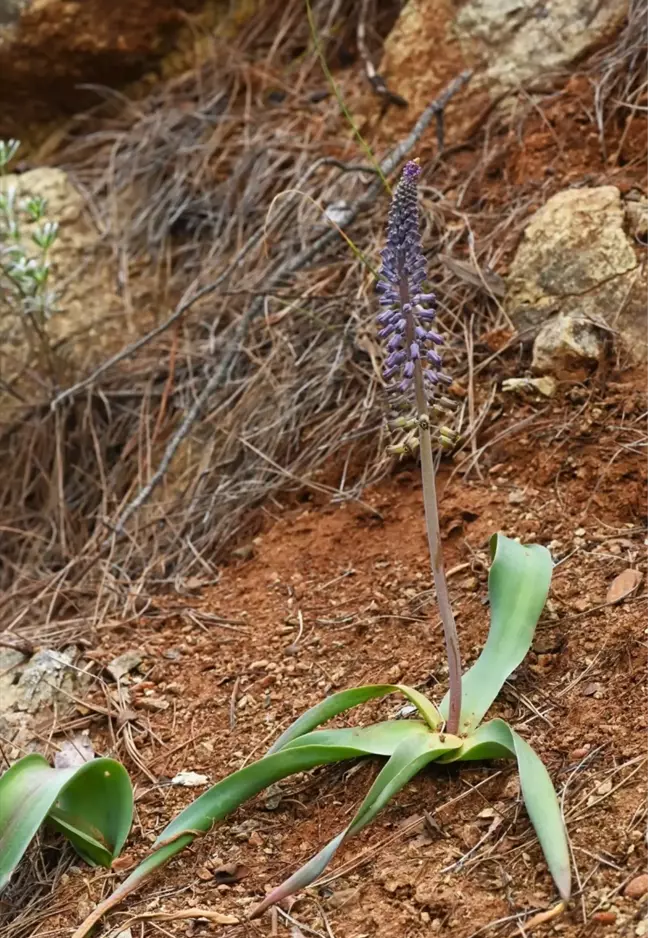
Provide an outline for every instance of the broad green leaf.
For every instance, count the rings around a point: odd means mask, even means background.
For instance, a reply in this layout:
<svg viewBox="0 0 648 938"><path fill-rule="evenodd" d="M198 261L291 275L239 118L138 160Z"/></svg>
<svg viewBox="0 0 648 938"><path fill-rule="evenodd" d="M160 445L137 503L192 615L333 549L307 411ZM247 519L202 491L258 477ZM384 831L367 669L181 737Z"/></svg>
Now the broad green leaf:
<svg viewBox="0 0 648 938"><path fill-rule="evenodd" d="M489 590L491 623L486 644L477 661L462 678L462 705L460 726L462 732L469 733L478 726L508 677L520 664L531 646L536 626L547 598L552 572L552 561L548 550L540 545L522 545L498 533L491 540L491 554L493 561L489 576ZM449 699L448 693L440 705L440 713L447 719Z"/></svg>
<svg viewBox="0 0 648 938"><path fill-rule="evenodd" d="M562 899L567 901L571 893L571 877L569 848L567 834L558 799L553 787L549 773L539 757L527 742L511 729L519 770L522 793L529 816L535 829L549 868Z"/></svg>
<svg viewBox="0 0 648 938"><path fill-rule="evenodd" d="M121 851L131 828L133 808L133 790L128 773L122 763L107 759L94 759L77 768L71 781L61 790L54 806L48 816L48 821L64 833L80 855L90 863L109 866ZM109 848L110 858L109 863L104 863L94 855L93 843L95 839Z"/></svg>
<svg viewBox="0 0 648 938"><path fill-rule="evenodd" d="M534 827L551 873L561 897L565 901L569 899L571 888L570 857L567 835L557 796L546 768L539 757L524 739L501 720L495 719L479 727L472 737L465 741L461 749L443 756L440 761L447 762L475 760L513 756L517 759L522 793L528 814Z"/></svg>
<svg viewBox="0 0 648 938"><path fill-rule="evenodd" d="M268 755L278 752L292 740L311 731L341 713L369 700L386 696L398 692L404 695L417 709L432 730L439 729L443 721L435 706L423 695L414 689L404 685L381 684L363 686L342 691L332 695L308 710L286 729L268 751Z"/></svg>
<svg viewBox="0 0 648 938"><path fill-rule="evenodd" d="M480 725L472 735L464 740L460 749L450 752L440 758L440 762L478 761L482 760L515 758L515 754L511 740L511 730L504 721L497 719Z"/></svg>
<svg viewBox="0 0 648 938"><path fill-rule="evenodd" d="M405 720L394 720L382 722L365 727L345 728L329 730L317 730L299 737L287 744L283 751L307 745L322 745L351 747L361 745L365 754L390 757L404 740L430 736L430 728L421 721Z"/></svg>
<svg viewBox="0 0 648 938"><path fill-rule="evenodd" d="M109 867L122 848L131 826L133 807L133 792L127 772L120 763L110 759L94 759L78 767L55 769L41 755L31 754L18 761L0 777L0 889L4 887L42 823L46 820L66 835L77 851L88 863Z"/></svg>
<svg viewBox="0 0 648 938"><path fill-rule="evenodd" d="M83 938L103 915L139 887L144 880L203 833L247 800L268 786L290 775L322 765L373 754L390 755L403 739L418 739L432 735L422 723L411 721L394 721L386 726L316 732L310 734L310 741L296 740L281 750L243 768L220 781L183 810L162 832L153 845L153 851L106 900L99 905L74 933L73 938ZM394 725L399 728L397 733L392 729Z"/></svg>
<svg viewBox="0 0 648 938"><path fill-rule="evenodd" d="M423 733L414 734L400 744L381 771L348 827L325 846L322 850L282 884L271 892L252 912L251 917L256 917L270 906L312 883L325 869L343 842L366 826L397 792L428 763L451 750L461 747L461 739L447 734L443 738L425 729Z"/></svg>

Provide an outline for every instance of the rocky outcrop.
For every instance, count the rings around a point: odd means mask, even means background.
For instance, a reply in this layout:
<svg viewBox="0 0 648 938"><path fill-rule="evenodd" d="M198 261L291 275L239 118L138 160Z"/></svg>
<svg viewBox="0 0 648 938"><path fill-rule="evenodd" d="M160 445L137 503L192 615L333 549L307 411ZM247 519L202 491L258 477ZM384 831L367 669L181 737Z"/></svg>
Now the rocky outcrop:
<svg viewBox="0 0 648 938"><path fill-rule="evenodd" d="M26 124L48 122L97 102L96 94L80 85L97 84L117 88L140 77L170 51L188 27L188 15L198 15L205 9L205 25L212 25L241 14L241 7L252 12L257 0L241 0L236 5L223 0L211 4L203 0L0 0L0 88L3 92L0 118L0 136L24 137L23 130Z"/></svg>
<svg viewBox="0 0 648 938"><path fill-rule="evenodd" d="M630 357L641 360L646 358L646 271L640 263L630 234L631 218L616 186L569 189L556 194L532 217L525 230L509 272L505 305L522 338L533 341L533 369L538 373L553 373L559 376L579 377L602 358L606 341L612 340L624 347Z"/></svg>
<svg viewBox="0 0 648 938"><path fill-rule="evenodd" d="M75 706L72 697L82 695L87 688L90 677L83 670L77 649L71 646L60 651L43 649L30 656L16 649L0 647L0 733L4 739L23 749L32 749L41 736L43 728L51 729L54 718L59 718Z"/></svg>
<svg viewBox="0 0 648 938"><path fill-rule="evenodd" d="M448 0L408 0L386 42L380 71L392 88L410 102L414 111L418 111L437 95L442 85L468 65L476 70L468 91L472 95L481 90L492 97L530 80L571 65L617 33L628 11L628 0L608 0L604 3L592 4L579 0L539 3L534 0L468 0L460 5Z"/></svg>
<svg viewBox="0 0 648 938"><path fill-rule="evenodd" d="M571 65L615 34L623 22L628 10L628 0L607 0L603 3L584 4L581 0L539 3L534 0L469 0L460 8L455 21L456 34L467 57L475 58L482 72L477 81L494 95L523 83Z"/></svg>

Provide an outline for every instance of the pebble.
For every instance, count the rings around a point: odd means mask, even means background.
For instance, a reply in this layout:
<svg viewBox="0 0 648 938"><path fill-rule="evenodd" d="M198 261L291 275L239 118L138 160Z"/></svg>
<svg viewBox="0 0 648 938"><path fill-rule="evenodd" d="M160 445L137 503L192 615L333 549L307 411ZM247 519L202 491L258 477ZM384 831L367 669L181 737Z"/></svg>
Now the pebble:
<svg viewBox="0 0 648 938"><path fill-rule="evenodd" d="M526 496L524 491L519 489L515 489L508 495L508 500L509 504L516 505L522 504L525 500Z"/></svg>
<svg viewBox="0 0 648 938"><path fill-rule="evenodd" d="M205 775L193 772L194 771L180 771L171 781L172 786L191 787L201 787L207 785L209 782L209 778Z"/></svg>
<svg viewBox="0 0 648 938"><path fill-rule="evenodd" d="M143 655L137 650L129 650L115 658L107 665L107 669L116 682L118 681L130 672L136 669L143 660Z"/></svg>
<svg viewBox="0 0 648 938"><path fill-rule="evenodd" d="M145 697L135 702L135 706L139 709L143 709L152 712L162 711L168 709L170 705L168 701L162 698L152 697Z"/></svg>
<svg viewBox="0 0 648 938"><path fill-rule="evenodd" d="M633 878L626 886L624 890L624 895L629 898L636 899L642 898L648 891L648 873L644 873Z"/></svg>
<svg viewBox="0 0 648 938"><path fill-rule="evenodd" d="M602 911L592 914L592 920L598 923L610 925L615 923L616 919L616 912L612 911Z"/></svg>
<svg viewBox="0 0 648 938"><path fill-rule="evenodd" d="M589 744L588 744L583 747L577 748L571 751L570 756L570 761L579 761L586 757L591 748Z"/></svg>

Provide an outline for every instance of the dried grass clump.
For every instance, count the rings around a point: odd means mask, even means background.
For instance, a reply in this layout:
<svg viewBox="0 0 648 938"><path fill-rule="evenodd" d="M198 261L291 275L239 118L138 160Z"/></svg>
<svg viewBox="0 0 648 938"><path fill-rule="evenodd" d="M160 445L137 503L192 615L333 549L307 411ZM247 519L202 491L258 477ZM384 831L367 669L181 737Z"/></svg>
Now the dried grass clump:
<svg viewBox="0 0 648 938"><path fill-rule="evenodd" d="M384 472L380 368L373 338L373 274L388 202L372 167L357 161L358 149L326 85L312 50L301 1L266 6L236 43L218 49L218 56L134 102L113 95L83 121L58 158L87 193L115 258L118 286L135 322L138 290L155 282L161 311L158 326L87 376L51 410L54 389L43 388L43 404L16 404L0 433L3 623L43 642L85 615L88 626L109 612L134 613L154 589L184 588L189 577L212 578L227 549L256 530L259 508L273 514L279 492L317 490L328 497L360 499L363 486ZM422 189L424 243L438 295L441 324L448 338L447 371L467 379L467 397L456 418L470 465L475 459L475 431L486 417L492 396L479 408L474 391L473 375L488 363L490 352L475 346L474 337L508 323L500 304L501 282L492 272L512 249L529 209L530 192L496 202L483 199L471 183L487 170L490 141L507 132L495 110L452 149L434 158L432 132L418 145L425 167ZM325 53L333 60L355 29L356 3L312 3ZM355 215L344 227L363 257L348 248L319 209L342 201ZM336 73L342 90L367 79L361 69ZM178 448L168 449L185 420L195 412ZM442 261L440 254L464 259L463 266ZM148 491L161 463L160 487ZM147 263L145 279L133 275Z"/></svg>
<svg viewBox="0 0 648 938"><path fill-rule="evenodd" d="M628 135L634 122L642 119L645 108L648 79L647 75L648 23L645 0L630 0L626 23L612 46L602 50L589 61L587 70L595 89L594 99L596 120L604 158L608 159L609 139L615 142L614 162L618 161ZM623 128L620 137L618 132L613 132L619 127Z"/></svg>

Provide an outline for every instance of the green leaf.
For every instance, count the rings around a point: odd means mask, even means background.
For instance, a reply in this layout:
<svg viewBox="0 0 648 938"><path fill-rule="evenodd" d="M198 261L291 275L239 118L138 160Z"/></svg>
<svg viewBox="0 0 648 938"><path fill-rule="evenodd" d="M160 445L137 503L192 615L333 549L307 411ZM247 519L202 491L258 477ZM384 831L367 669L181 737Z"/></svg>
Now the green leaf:
<svg viewBox="0 0 648 938"><path fill-rule="evenodd" d="M54 769L42 755L32 754L21 759L6 771L0 779L0 890L5 886L42 823L47 820L66 835L77 851L88 863L109 867L122 848L131 826L133 807L133 792L128 774L120 763L110 759L95 759L73 768Z"/></svg>
<svg viewBox="0 0 648 938"><path fill-rule="evenodd" d="M447 762L476 760L516 756L518 764L522 793L528 814L534 827L551 873L562 899L568 901L571 890L570 856L567 835L558 799L546 768L539 757L524 739L501 720L495 719L479 727L472 737L465 741L461 749L443 756L440 761Z"/></svg>
<svg viewBox="0 0 648 938"><path fill-rule="evenodd" d="M468 733L478 726L508 677L522 662L531 645L537 623L547 598L552 572L552 561L548 550L540 545L522 545L498 533L491 540L491 554L493 561L489 576L489 590L491 623L486 644L477 661L462 678L462 690L461 731ZM447 718L450 697L447 693L439 708L442 715Z"/></svg>
<svg viewBox="0 0 648 938"><path fill-rule="evenodd" d="M393 754L381 771L348 827L331 841L314 857L268 895L251 913L251 918L257 917L270 906L309 885L323 872L343 842L366 826L397 792L428 763L451 750L461 747L461 740L457 737L449 735L442 737L425 728L423 733L413 734L398 745ZM400 722L400 727L408 724Z"/></svg>
<svg viewBox="0 0 648 938"><path fill-rule="evenodd" d="M414 705L432 730L439 729L443 721L436 707L421 693L405 685L382 684L378 685L367 685L342 691L328 697L323 701L308 710L286 729L271 747L267 754L271 755L281 750L292 740L315 729L330 719L339 714L369 700L400 692Z"/></svg>
<svg viewBox="0 0 648 938"><path fill-rule="evenodd" d="M469 738L465 739L460 749L449 753L440 758L439 762L477 761L495 759L509 759L516 756L512 745L511 730L503 720L495 719L481 725Z"/></svg>
<svg viewBox="0 0 648 938"><path fill-rule="evenodd" d="M188 845L199 835L208 831L214 823L228 815L241 804L268 786L292 774L309 770L317 766L368 755L390 755L402 740L419 739L430 734L423 723L415 721L393 721L373 727L314 732L307 741L303 736L281 750L243 768L220 781L183 810L162 832L153 845L153 851L106 900L99 905L74 933L73 938L83 938L102 916L139 887L145 879Z"/></svg>
<svg viewBox="0 0 648 938"><path fill-rule="evenodd" d="M317 730L299 737L287 744L282 751L314 744L322 746L326 745L353 748L361 746L365 754L389 757L405 739L416 738L427 738L430 734L429 727L421 721L403 720L383 721L366 727L359 727L328 730Z"/></svg>

